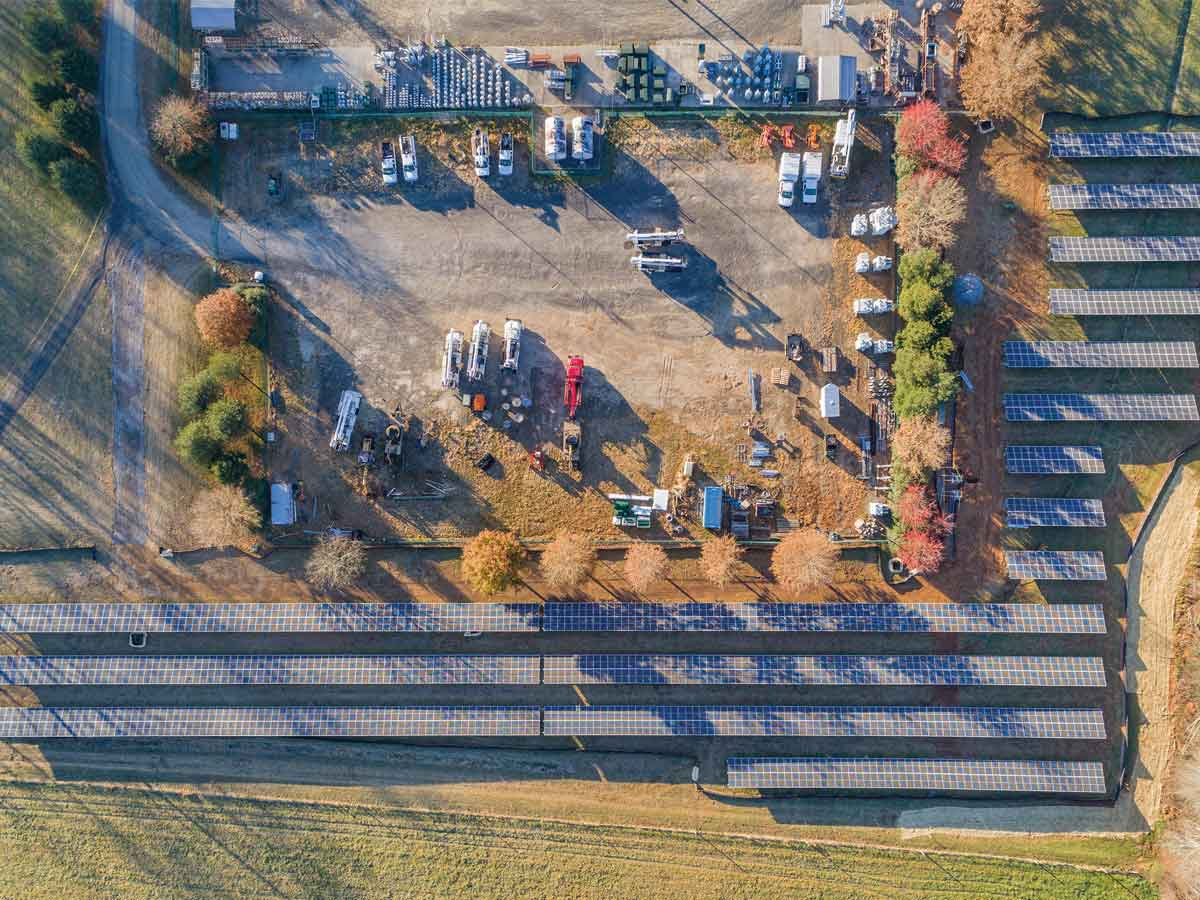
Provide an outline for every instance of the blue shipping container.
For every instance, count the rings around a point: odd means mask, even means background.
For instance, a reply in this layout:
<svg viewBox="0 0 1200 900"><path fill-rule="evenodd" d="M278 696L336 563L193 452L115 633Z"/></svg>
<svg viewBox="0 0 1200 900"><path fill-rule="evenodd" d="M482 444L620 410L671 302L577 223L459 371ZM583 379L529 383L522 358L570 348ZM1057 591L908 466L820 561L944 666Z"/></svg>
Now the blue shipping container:
<svg viewBox="0 0 1200 900"><path fill-rule="evenodd" d="M711 486L704 489L702 515L704 528L712 530L721 530L723 517L723 488L716 486Z"/></svg>

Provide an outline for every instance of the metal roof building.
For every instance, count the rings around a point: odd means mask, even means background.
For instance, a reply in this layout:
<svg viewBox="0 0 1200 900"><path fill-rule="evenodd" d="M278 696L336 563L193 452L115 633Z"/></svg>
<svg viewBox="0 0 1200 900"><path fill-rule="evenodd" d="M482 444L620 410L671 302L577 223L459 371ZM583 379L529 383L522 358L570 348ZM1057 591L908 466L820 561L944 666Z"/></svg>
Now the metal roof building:
<svg viewBox="0 0 1200 900"><path fill-rule="evenodd" d="M191 0L191 24L193 29L208 31L234 31L236 27L235 11L236 7L236 0Z"/></svg>
<svg viewBox="0 0 1200 900"><path fill-rule="evenodd" d="M818 67L817 102L849 102L855 99L857 64L855 57L847 55L840 56L823 56L819 58Z"/></svg>

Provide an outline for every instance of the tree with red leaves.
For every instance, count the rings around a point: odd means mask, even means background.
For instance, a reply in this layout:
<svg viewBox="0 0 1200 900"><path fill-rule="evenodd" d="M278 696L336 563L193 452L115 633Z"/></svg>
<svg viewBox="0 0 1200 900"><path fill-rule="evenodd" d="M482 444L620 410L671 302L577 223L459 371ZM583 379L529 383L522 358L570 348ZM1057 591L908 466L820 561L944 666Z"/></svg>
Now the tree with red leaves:
<svg viewBox="0 0 1200 900"><path fill-rule="evenodd" d="M929 531L940 516L940 512L927 488L917 483L906 488L898 503L898 516L907 531Z"/></svg>
<svg viewBox="0 0 1200 900"><path fill-rule="evenodd" d="M951 135L950 121L946 113L933 100L923 100L906 108L902 114L896 133L897 148L901 154L914 160L924 167L934 167L953 174L960 172L966 160L966 147L961 140Z"/></svg>
<svg viewBox="0 0 1200 900"><path fill-rule="evenodd" d="M944 560L944 541L933 533L912 530L903 535L896 556L911 573L933 574L937 572Z"/></svg>

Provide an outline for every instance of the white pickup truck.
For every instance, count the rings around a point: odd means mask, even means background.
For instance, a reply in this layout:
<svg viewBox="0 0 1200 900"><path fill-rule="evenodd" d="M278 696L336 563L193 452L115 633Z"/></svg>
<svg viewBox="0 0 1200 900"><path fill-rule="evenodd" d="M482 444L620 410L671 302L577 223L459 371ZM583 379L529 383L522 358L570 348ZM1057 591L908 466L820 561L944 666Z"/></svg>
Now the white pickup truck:
<svg viewBox="0 0 1200 900"><path fill-rule="evenodd" d="M404 181L408 183L415 183L418 179L418 173L415 141L413 135L405 135L400 139L401 155L401 164Z"/></svg>
<svg viewBox="0 0 1200 900"><path fill-rule="evenodd" d="M803 190L802 201L806 204L812 204L817 203L818 189L823 167L823 154L818 151L803 153Z"/></svg>
<svg viewBox="0 0 1200 900"><path fill-rule="evenodd" d="M393 147L391 142L385 141L381 143L381 166L382 180L384 185L395 185L397 182L397 174L396 159Z"/></svg>
<svg viewBox="0 0 1200 900"><path fill-rule="evenodd" d="M779 177L778 202L781 207L790 208L794 202L796 184L800 176L802 160L801 154L790 152L784 152L781 156L779 166Z"/></svg>

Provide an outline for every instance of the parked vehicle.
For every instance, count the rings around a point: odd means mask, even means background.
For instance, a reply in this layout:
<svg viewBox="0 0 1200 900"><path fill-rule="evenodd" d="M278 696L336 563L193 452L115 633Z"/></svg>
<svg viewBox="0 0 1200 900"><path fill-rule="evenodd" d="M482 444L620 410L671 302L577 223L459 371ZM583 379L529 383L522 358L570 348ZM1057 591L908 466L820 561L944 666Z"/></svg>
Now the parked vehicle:
<svg viewBox="0 0 1200 900"><path fill-rule="evenodd" d="M501 176L508 176L512 175L514 166L514 143L513 136L511 132L502 133L498 159L498 171Z"/></svg>
<svg viewBox="0 0 1200 900"><path fill-rule="evenodd" d="M388 141L381 142L381 166L382 178L384 185L394 185L398 182L397 173L396 158L392 143Z"/></svg>
<svg viewBox="0 0 1200 900"><path fill-rule="evenodd" d="M406 183L415 183L418 179L418 173L415 140L412 135L406 135L401 138L400 144L401 150L401 165L403 178Z"/></svg>
<svg viewBox="0 0 1200 900"><path fill-rule="evenodd" d="M782 207L789 208L794 204L795 186L800 176L802 161L801 153L785 152L781 156L779 166L778 204Z"/></svg>
<svg viewBox="0 0 1200 900"><path fill-rule="evenodd" d="M820 151L814 152L810 151L803 154L803 189L802 202L806 204L816 204L818 197L818 189L823 167L823 155Z"/></svg>
<svg viewBox="0 0 1200 900"><path fill-rule="evenodd" d="M565 159L567 155L564 120L560 117L554 116L547 118L545 122L545 155L549 161L559 161Z"/></svg>
<svg viewBox="0 0 1200 900"><path fill-rule="evenodd" d="M487 132L480 128L475 128L472 143L475 173L477 177L486 178L490 176L490 150Z"/></svg>

